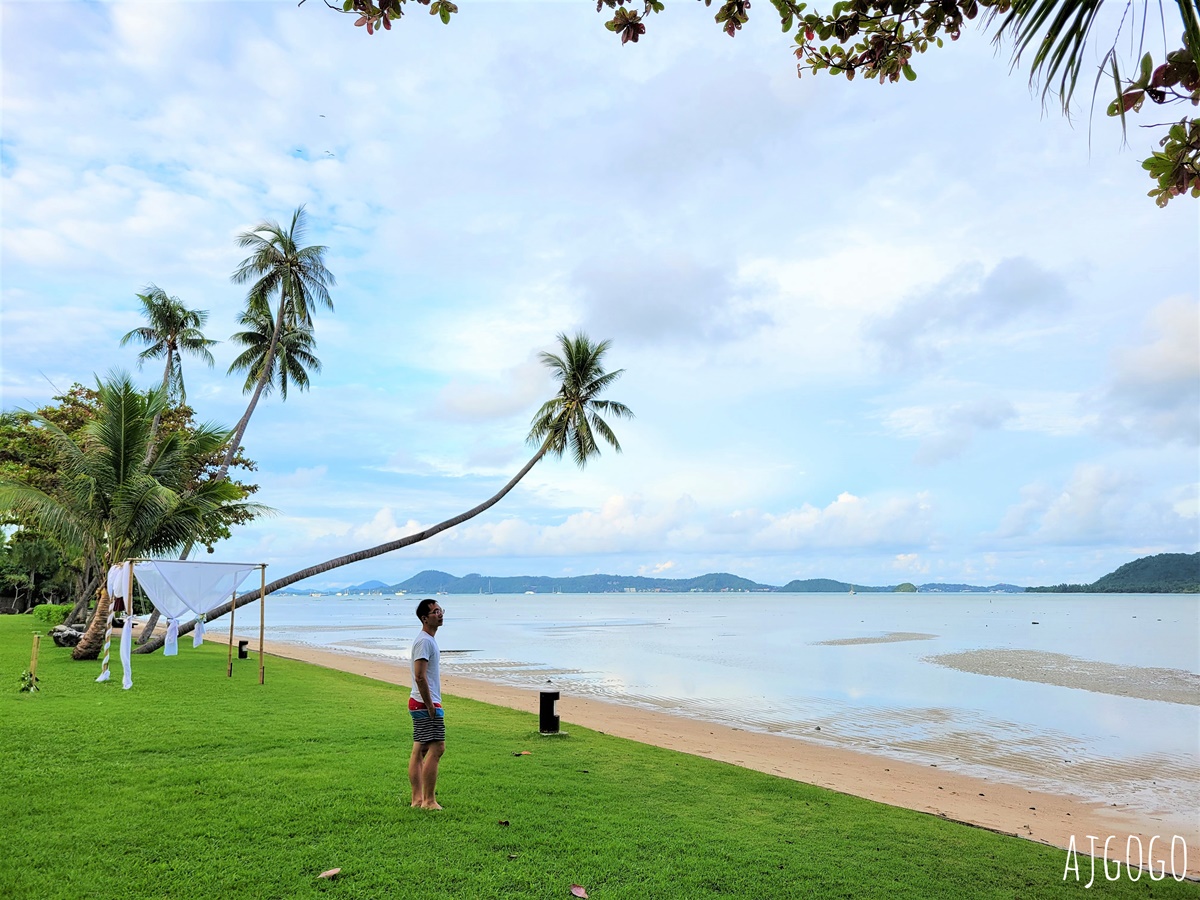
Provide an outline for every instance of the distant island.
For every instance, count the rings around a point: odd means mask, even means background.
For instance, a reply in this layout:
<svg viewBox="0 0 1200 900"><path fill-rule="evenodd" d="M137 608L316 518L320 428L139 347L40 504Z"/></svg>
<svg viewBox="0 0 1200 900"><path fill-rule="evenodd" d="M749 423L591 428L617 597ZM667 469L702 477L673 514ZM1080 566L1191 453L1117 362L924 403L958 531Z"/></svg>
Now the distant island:
<svg viewBox="0 0 1200 900"><path fill-rule="evenodd" d="M280 590L280 594L305 595L489 594L622 593L654 592L673 593L770 592L783 593L1007 593L1200 593L1200 554L1169 553L1142 558L1124 565L1091 584L1067 584L1028 588L1002 582L985 586L956 583L929 583L918 585L908 582L894 585L874 586L822 578L795 580L781 586L762 584L728 573L712 573L688 579L676 579L601 574L564 577L532 576L487 576L475 573L460 577L438 570L427 570L394 585L376 579L337 590L316 591L297 587Z"/></svg>
<svg viewBox="0 0 1200 900"><path fill-rule="evenodd" d="M426 570L396 585L374 580L333 591L319 593L364 594L523 594L531 592L537 594L631 593L646 592L682 593L761 592L796 593L891 593L895 592L988 593L1021 593L1025 588L1008 584L985 586L931 583L919 586L909 583L886 586L859 585L828 579L794 580L783 586L762 584L727 573L713 573L687 579L674 579L600 574L566 577L528 576L487 576L475 573L461 577L435 570ZM311 592L294 588L280 593L306 594Z"/></svg>
<svg viewBox="0 0 1200 900"><path fill-rule="evenodd" d="M1090 584L1061 584L1054 586L1029 587L1028 592L1047 593L1200 593L1200 552L1190 554L1167 553L1141 558L1126 564Z"/></svg>

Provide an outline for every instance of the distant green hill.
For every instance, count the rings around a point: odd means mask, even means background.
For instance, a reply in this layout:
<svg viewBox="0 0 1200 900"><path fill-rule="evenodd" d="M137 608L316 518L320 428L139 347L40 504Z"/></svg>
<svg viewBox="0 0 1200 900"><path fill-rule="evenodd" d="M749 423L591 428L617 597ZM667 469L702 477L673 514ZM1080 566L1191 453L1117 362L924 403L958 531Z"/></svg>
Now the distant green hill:
<svg viewBox="0 0 1200 900"><path fill-rule="evenodd" d="M849 593L852 588L856 592L868 593L881 592L890 592L892 587L875 587L846 583L830 579L815 579L793 580L777 590L782 592L797 593Z"/></svg>
<svg viewBox="0 0 1200 900"><path fill-rule="evenodd" d="M778 589L725 573L713 573L689 579L671 579L597 574L571 577L519 576L494 577L472 573L460 578L443 572L428 569L388 589L416 593L476 594L481 593L511 594L536 593L600 593L623 592L629 590L682 592L773 591Z"/></svg>
<svg viewBox="0 0 1200 900"><path fill-rule="evenodd" d="M1063 593L1200 593L1200 552L1191 554L1171 553L1145 557L1123 565L1091 584L1066 584L1026 588L1030 592Z"/></svg>
<svg viewBox="0 0 1200 900"><path fill-rule="evenodd" d="M712 573L685 579L678 579L598 574L567 577L532 576L489 576L473 573L460 577L438 570L425 570L402 582L390 585L374 580L340 590L353 594L388 594L400 592L429 595L443 592L450 594L599 593L646 592L706 592L851 593L890 593L898 590L897 585L873 586L822 578L794 580L781 587L757 582L728 573ZM990 587L932 583L916 586L920 592L1021 592L1023 588L1007 584L998 584ZM308 593L306 589L298 586L287 593Z"/></svg>

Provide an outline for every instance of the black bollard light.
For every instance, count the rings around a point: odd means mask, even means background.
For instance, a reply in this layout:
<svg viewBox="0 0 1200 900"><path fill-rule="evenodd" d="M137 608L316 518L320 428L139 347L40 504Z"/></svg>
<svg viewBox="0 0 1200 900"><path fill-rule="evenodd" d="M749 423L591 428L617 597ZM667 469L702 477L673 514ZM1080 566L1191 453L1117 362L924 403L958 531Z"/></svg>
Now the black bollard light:
<svg viewBox="0 0 1200 900"><path fill-rule="evenodd" d="M540 696L539 731L543 734L558 734L560 721L559 717L555 712L555 703L560 697L560 693L556 691L541 691Z"/></svg>
<svg viewBox="0 0 1200 900"><path fill-rule="evenodd" d="M239 640L237 654L239 659L248 659L248 648L249 640Z"/></svg>

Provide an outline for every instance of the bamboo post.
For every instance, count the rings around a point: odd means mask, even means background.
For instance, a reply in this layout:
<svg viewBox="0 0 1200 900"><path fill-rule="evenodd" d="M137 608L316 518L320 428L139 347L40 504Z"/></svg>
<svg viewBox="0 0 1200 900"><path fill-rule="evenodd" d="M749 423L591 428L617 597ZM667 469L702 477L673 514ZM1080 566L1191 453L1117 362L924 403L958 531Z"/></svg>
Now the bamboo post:
<svg viewBox="0 0 1200 900"><path fill-rule="evenodd" d="M265 679L264 655L265 605L265 564L260 567L261 580L260 589L260 630L259 653L259 683L264 685Z"/></svg>
<svg viewBox="0 0 1200 900"><path fill-rule="evenodd" d="M33 632L31 657L29 669L34 684L36 687L37 667L41 633Z"/></svg>
<svg viewBox="0 0 1200 900"><path fill-rule="evenodd" d="M126 617L131 618L134 612L133 599L134 588L133 563L132 559L126 562L124 567L125 581L125 591Z"/></svg>
<svg viewBox="0 0 1200 900"><path fill-rule="evenodd" d="M227 677L232 677L233 665L234 618L236 603L236 589L232 592L231 599L229 643L228 662Z"/></svg>

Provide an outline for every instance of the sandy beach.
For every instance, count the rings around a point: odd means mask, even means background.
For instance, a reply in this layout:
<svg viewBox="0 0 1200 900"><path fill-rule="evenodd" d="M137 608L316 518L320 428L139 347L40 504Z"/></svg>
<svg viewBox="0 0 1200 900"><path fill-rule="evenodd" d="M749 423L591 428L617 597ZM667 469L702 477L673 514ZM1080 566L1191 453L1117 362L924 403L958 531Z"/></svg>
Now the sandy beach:
<svg viewBox="0 0 1200 900"><path fill-rule="evenodd" d="M574 724L608 734L735 765L1066 849L1073 842L1079 853L1089 853L1093 835L1098 856L1105 840L1111 837L1109 857L1124 861L1131 838L1135 864L1139 856L1137 840L1144 849L1157 836L1155 859L1169 856L1171 841L1176 835L1186 841L1189 860L1200 860L1200 811L1191 819L1164 811L1145 811L1118 804L1106 805L1065 795L1040 792L1016 785L852 750L823 746L793 737L751 731L631 706L565 695L556 704L564 731ZM264 648L268 657L286 658L348 672L389 683L409 686L408 664L381 657L325 650L293 644L267 642ZM531 728L535 728L539 697L535 691L443 673L444 693L530 712ZM245 635L255 651L259 636Z"/></svg>

